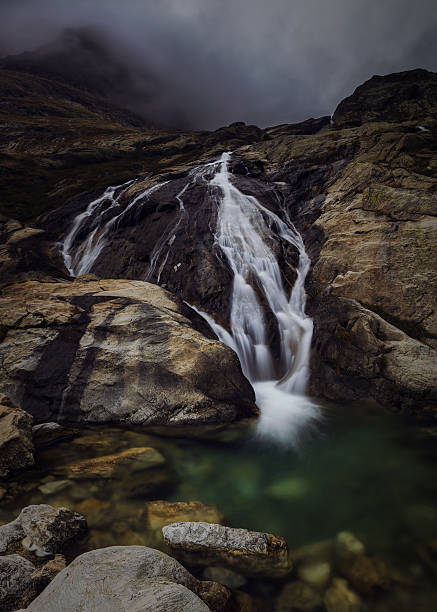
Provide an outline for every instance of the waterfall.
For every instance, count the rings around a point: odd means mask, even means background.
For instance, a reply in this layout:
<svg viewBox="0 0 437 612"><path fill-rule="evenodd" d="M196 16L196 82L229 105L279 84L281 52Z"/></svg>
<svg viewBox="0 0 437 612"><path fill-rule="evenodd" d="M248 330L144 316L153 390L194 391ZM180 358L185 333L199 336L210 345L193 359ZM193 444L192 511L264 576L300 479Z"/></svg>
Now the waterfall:
<svg viewBox="0 0 437 612"><path fill-rule="evenodd" d="M135 206L139 205L155 191L163 186L166 182L157 184L144 190L134 197L126 207L122 208L121 202L122 198L131 185L136 181L134 179L120 185L108 187L103 194L91 202L83 213L81 213L74 219L72 227L61 246L61 252L66 268L73 277L90 272L92 268L103 249L107 245L111 229L115 230L122 220Z"/></svg>
<svg viewBox="0 0 437 612"><path fill-rule="evenodd" d="M253 386L261 414L258 426L258 433L280 443L296 445L298 432L318 418L318 409L305 394L309 377L309 361L313 322L305 313L306 300L305 281L311 263L300 235L285 212L283 220L262 205L255 197L243 193L231 182L228 164L232 153L226 152L216 161L200 165L190 170L186 184L175 196L180 208L175 219L157 241L151 254L147 280L155 276L158 284L181 224L187 215L183 200L184 193L195 183L204 183L212 201L217 204L217 221L214 238L233 274L232 299L230 307L230 331L219 325L211 315L191 306L205 318L220 339L237 353L244 373ZM109 187L75 218L62 246L65 265L73 277L90 271L118 225L128 213L145 201L155 191L167 183L159 183L142 191L123 207L123 197L135 181ZM292 245L299 254L295 283L289 296L285 290L279 264L273 249L279 242ZM266 321L266 309L275 323L279 340L277 350L273 352Z"/></svg>
<svg viewBox="0 0 437 612"><path fill-rule="evenodd" d="M232 301L230 315L230 333L214 321L211 316L196 309L205 318L221 340L237 352L244 373L253 385L261 415L258 427L259 433L280 442L295 444L298 430L318 417L318 408L305 396L309 375L309 361L313 322L305 313L306 298L305 280L310 267L310 260L306 252L302 238L288 218L285 223L275 214L264 207L255 197L243 194L231 181L228 166L231 153L225 152L213 166L214 173L209 182L212 196L217 200L218 210L215 240L223 253L233 274ZM296 248L299 254L296 280L289 297L285 291L278 261L270 245L277 243L278 237ZM263 296L276 322L279 333L280 345L279 363L275 363L269 341L264 312L259 299L259 292Z"/></svg>

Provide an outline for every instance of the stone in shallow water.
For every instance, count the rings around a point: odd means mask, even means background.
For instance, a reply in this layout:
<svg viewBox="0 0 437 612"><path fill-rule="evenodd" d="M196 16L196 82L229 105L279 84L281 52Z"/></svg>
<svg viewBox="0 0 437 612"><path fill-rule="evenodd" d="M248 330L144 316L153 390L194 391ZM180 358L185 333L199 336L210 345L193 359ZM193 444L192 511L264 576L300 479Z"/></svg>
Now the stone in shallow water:
<svg viewBox="0 0 437 612"><path fill-rule="evenodd" d="M306 495L309 489L308 483L303 478L292 478L272 483L266 490L267 495L275 499L295 499L300 498Z"/></svg>
<svg viewBox="0 0 437 612"><path fill-rule="evenodd" d="M342 572L346 577L354 588L361 593L368 593L377 588L387 588L390 584L390 578L387 565L381 560L377 558L362 555L355 558L343 567Z"/></svg>
<svg viewBox="0 0 437 612"><path fill-rule="evenodd" d="M233 567L245 574L254 575L264 575L268 577L276 577L286 575L291 569L291 565L288 555L288 546L283 538L270 534L227 527L220 525L203 522L179 522L168 525L163 528L164 539L174 555L190 564L199 565L224 564Z"/></svg>
<svg viewBox="0 0 437 612"><path fill-rule="evenodd" d="M322 598L318 590L301 581L295 581L286 584L282 590L277 600L275 612L310 611L320 608L322 604Z"/></svg>
<svg viewBox="0 0 437 612"><path fill-rule="evenodd" d="M44 495L52 495L57 493L71 486L71 481L67 480L56 480L54 481L50 481L43 484L38 487L38 490Z"/></svg>
<svg viewBox="0 0 437 612"><path fill-rule="evenodd" d="M328 562L320 561L312 561L310 562L306 562L299 566L298 573L299 578L304 582L316 588L323 588L329 581L331 573L331 566Z"/></svg>
<svg viewBox="0 0 437 612"><path fill-rule="evenodd" d="M365 550L364 544L359 540L356 537L353 533L344 531L337 534L335 541L335 551L337 556L339 560L344 561L350 560L357 556L364 554Z"/></svg>
<svg viewBox="0 0 437 612"><path fill-rule="evenodd" d="M157 612L207 612L211 609L196 595L201 583L175 560L161 552L142 546L116 546L88 552L77 557L71 564L61 571L39 596L27 608L28 612L79 612L95 610L110 612L119 612L124 609L133 612L143 612L148 609Z"/></svg>
<svg viewBox="0 0 437 612"><path fill-rule="evenodd" d="M334 578L332 584L326 592L324 598L324 602L327 612L360 612L362 609L362 604L361 600L357 594L351 590L349 588L346 580L339 578Z"/></svg>
<svg viewBox="0 0 437 612"><path fill-rule="evenodd" d="M131 472L138 472L161 465L165 463L165 458L155 449L148 446L143 448L132 448L118 454L108 455L90 459L86 459L70 465L63 469L69 478L78 479L88 479L111 478L115 476L119 470L127 469Z"/></svg>

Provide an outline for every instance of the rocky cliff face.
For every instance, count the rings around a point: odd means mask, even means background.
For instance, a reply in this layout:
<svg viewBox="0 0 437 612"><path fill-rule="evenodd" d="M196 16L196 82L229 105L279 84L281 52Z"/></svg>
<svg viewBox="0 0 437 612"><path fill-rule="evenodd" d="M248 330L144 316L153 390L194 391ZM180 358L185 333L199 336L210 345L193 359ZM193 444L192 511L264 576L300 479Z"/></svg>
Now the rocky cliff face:
<svg viewBox="0 0 437 612"><path fill-rule="evenodd" d="M231 274L213 240L218 203L205 180L192 180L198 170L225 150L234 150L231 165L234 184L283 218L287 215L302 234L313 264L308 283L310 315L314 317L311 393L333 399L373 399L392 408L419 411L437 405L437 329L435 317L436 168L437 75L419 70L371 79L338 106L332 122L326 118L266 129L236 124L212 133L172 132L130 123L120 117L109 121L101 114L90 123L78 118L70 105L60 120L51 109L43 119L16 110L3 150L4 178L11 194L3 210L9 215L21 196L14 178L30 166L28 177L44 175L44 183L31 208L23 203L19 208L20 219L46 231L23 246L14 234L23 227L5 228L3 266L9 284L18 272L20 279L68 277L57 243L66 238L76 217L109 186L137 179L122 191L117 205L120 216L105 235L104 245L89 271L102 278L151 280L213 315L227 327ZM293 286L297 253L278 239L273 247L280 262L286 284ZM95 214L87 229L74 236L73 245L78 250L93 229L97 238L111 216L109 199L102 198L98 228ZM241 395L217 400L237 404L251 398L248 389L240 384ZM35 129L43 129L47 137L42 144L35 135ZM74 119L78 131L73 135L65 126ZM19 294L23 288L9 286L5 292ZM161 182L160 189L148 191Z"/></svg>

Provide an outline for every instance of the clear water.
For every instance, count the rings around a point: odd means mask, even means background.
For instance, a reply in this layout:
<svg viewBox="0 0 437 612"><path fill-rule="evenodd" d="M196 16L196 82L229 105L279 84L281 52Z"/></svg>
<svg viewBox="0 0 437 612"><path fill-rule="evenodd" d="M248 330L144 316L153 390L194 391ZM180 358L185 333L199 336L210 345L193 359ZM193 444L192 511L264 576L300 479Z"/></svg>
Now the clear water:
<svg viewBox="0 0 437 612"><path fill-rule="evenodd" d="M364 541L370 553L379 556L414 581L414 597L419 593L425 603L409 603L383 609L433 610L433 575L418 551L426 543L437 537L437 482L435 478L435 437L423 427L417 427L398 416L385 415L369 409L349 405L324 407L322 420L313 428L301 433L297 449L281 450L256 437L256 430L227 430L210 439L172 438L112 428L89 429L74 440L58 444L39 453L37 467L11 485L9 493L1 503L0 520L9 521L17 515L23 506L33 503L47 503L67 506L87 514L91 528L90 541L84 546L90 548L118 544L157 545L147 527L145 501L155 499L182 501L197 500L218 506L228 525L270 532L286 537L291 550L302 545L333 537L341 530L351 530ZM38 488L43 482L62 479L62 467L85 457L110 454L137 446L152 446L160 450L166 460L166 465L141 473L121 473L113 480L75 480L66 488L52 495L45 495Z"/></svg>

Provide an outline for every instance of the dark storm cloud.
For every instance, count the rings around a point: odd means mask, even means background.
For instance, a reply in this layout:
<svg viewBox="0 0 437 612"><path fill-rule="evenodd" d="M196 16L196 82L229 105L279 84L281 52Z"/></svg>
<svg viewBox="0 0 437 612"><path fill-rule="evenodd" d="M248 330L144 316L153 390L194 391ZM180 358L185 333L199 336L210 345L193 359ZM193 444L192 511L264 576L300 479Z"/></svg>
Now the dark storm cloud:
<svg viewBox="0 0 437 612"><path fill-rule="evenodd" d="M386 0L382 2L363 0L116 0L0 0L0 53L4 55L31 49L55 39L64 28L87 28L88 36L95 36L107 59L101 62L101 71L110 80L114 74L125 76L114 79L114 95L152 119L211 129L238 120L265 126L285 122L292 122L331 113L340 99L351 93L356 86L371 76L418 67L437 70L437 13L434 0ZM89 54L83 57L87 66L92 63Z"/></svg>

